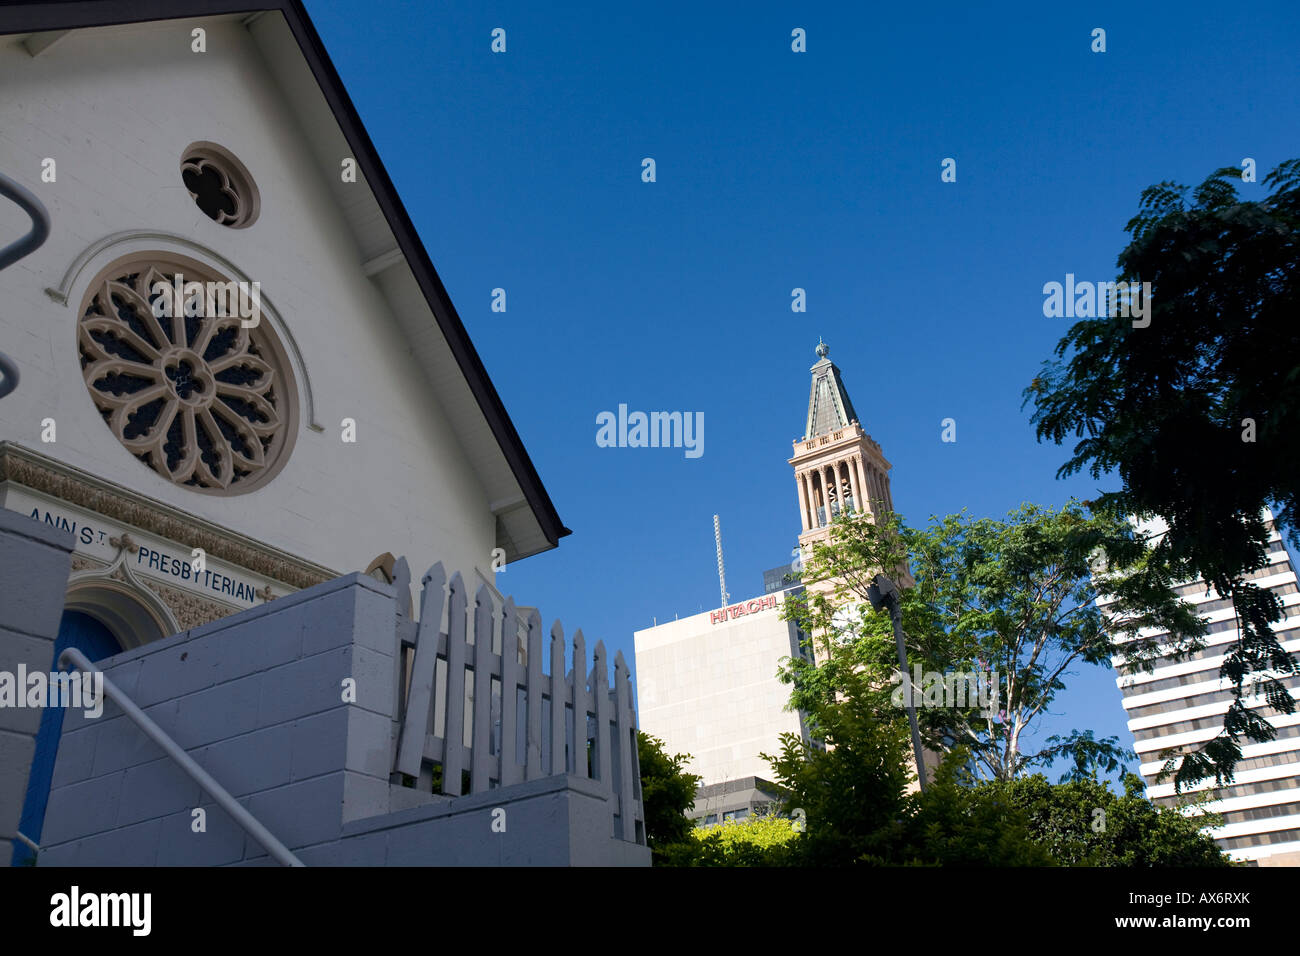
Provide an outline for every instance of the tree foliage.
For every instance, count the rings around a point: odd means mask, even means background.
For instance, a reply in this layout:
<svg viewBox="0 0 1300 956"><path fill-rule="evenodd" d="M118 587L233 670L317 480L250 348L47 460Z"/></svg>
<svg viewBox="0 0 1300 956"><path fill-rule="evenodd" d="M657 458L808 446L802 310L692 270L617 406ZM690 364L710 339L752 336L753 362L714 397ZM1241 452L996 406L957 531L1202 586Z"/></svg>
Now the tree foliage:
<svg viewBox="0 0 1300 956"><path fill-rule="evenodd" d="M729 821L717 826L696 828L690 839L666 848L664 852L664 863L671 866L725 867L764 867L801 865L798 843L800 834L795 821L776 815L757 815L741 821Z"/></svg>
<svg viewBox="0 0 1300 956"><path fill-rule="evenodd" d="M1122 280L1152 282L1153 307L1147 328L1109 317L1080 320L1058 343L1056 354L1025 392L1039 440L1078 439L1059 476L1086 470L1096 479L1115 471L1122 487L1102 495L1098 506L1142 518L1159 517L1167 527L1153 554L1179 580L1202 578L1234 603L1240 633L1220 671L1234 683L1234 698L1219 734L1201 746L1168 751L1163 775L1173 774L1177 790L1213 775L1219 783L1231 779L1243 736L1253 741L1273 740L1275 730L1243 700L1259 692L1275 712L1294 714L1295 703L1283 682L1300 667L1278 642L1271 627L1283 618L1277 596L1250 583L1248 575L1266 565L1267 528L1261 510L1273 506L1279 524L1296 541L1300 517L1300 287L1300 160L1291 159L1263 178L1272 195L1249 202L1238 198L1241 169L1217 169L1188 197L1188 187L1167 181L1143 191L1140 211L1126 226L1132 240L1117 258Z"/></svg>
<svg viewBox="0 0 1300 956"><path fill-rule="evenodd" d="M1014 866L1051 864L1050 858L1031 838L1022 812L999 795L971 788L965 751L955 751L942 762L925 792L907 792L906 729L895 720L881 718L864 699L847 697L822 706L821 725L827 730L826 748L805 742L796 734L783 734L780 755L770 759L778 782L789 792L784 806L787 813L804 810L807 831L787 847L784 861L809 866L883 865Z"/></svg>
<svg viewBox="0 0 1300 956"><path fill-rule="evenodd" d="M985 783L979 789L1022 811L1032 839L1060 865L1135 867L1224 866L1232 863L1203 828L1222 824L1219 816L1197 812L1189 816L1172 807L1157 807L1141 796L1142 781L1132 773L1124 776L1125 795L1119 796L1093 778L1052 785L1040 773L1008 782Z"/></svg>
<svg viewBox="0 0 1300 956"><path fill-rule="evenodd" d="M898 842L910 774L906 726L887 713L883 718L874 702L866 693L852 693L815 702L811 717L815 718L820 740L811 742L794 733L782 733L777 756L762 755L771 763L776 780L789 794L785 804L786 811L802 810L806 829L800 841L801 858L808 865L837 865L890 857L890 846ZM846 686L863 677L846 673Z"/></svg>
<svg viewBox="0 0 1300 956"><path fill-rule="evenodd" d="M1056 509L1025 504L1000 521L952 514L921 529L907 528L895 514L842 516L832 524L829 542L816 544L802 571L808 591L788 597L783 614L798 623L818 653L788 659L781 678L792 685L791 707L807 712L815 735L832 701L845 696L859 701L870 711L903 720L895 640L888 613L871 610L866 590L878 569L889 568L905 583L900 600L909 669L972 679L926 688L918 716L926 746L942 753L964 748L983 777L1007 780L1066 755L1081 767L1115 768L1132 755L1111 738L1096 740L1087 732L1052 738L1039 751L1026 750L1026 733L1049 710L1075 665L1108 666L1119 635L1145 629L1165 632L1187 654L1200 648L1205 627L1189 604L1177 598L1163 569L1149 562L1149 549L1130 523L1108 512L1091 513L1079 502ZM1140 639L1124 643L1124 654L1142 662L1162 651L1157 641ZM983 701L971 692L971 680L985 688ZM1096 563L1101 551L1112 556L1107 566ZM930 698L935 689L943 690L941 701Z"/></svg>
<svg viewBox="0 0 1300 956"><path fill-rule="evenodd" d="M696 791L702 778L683 769L691 757L685 754L667 755L663 741L638 730L637 737L645 828L647 845L656 858L660 858L665 847L688 840L694 825L685 813L694 807Z"/></svg>
<svg viewBox="0 0 1300 956"><path fill-rule="evenodd" d="M881 859L881 863L970 867L1047 866L1056 863L1045 848L1035 841L1023 811L997 791L974 786L965 753L959 749L947 755L936 770L925 792L911 794L902 822L900 838L891 856Z"/></svg>
<svg viewBox="0 0 1300 956"><path fill-rule="evenodd" d="M807 742L795 734L782 734L780 754L768 758L785 793L783 809L788 818L762 816L695 831L688 838L660 848L655 861L663 865L700 867L849 866L1225 866L1229 861L1200 829L1221 822L1214 816L1187 817L1171 807L1156 808L1141 797L1138 777L1125 777L1126 794L1120 798L1093 778L1054 785L1038 774L1009 781L977 781L970 771L969 753L959 747L941 761L924 793L908 789L906 734L895 719L876 713L863 699L844 696L821 705L820 719L829 747Z"/></svg>

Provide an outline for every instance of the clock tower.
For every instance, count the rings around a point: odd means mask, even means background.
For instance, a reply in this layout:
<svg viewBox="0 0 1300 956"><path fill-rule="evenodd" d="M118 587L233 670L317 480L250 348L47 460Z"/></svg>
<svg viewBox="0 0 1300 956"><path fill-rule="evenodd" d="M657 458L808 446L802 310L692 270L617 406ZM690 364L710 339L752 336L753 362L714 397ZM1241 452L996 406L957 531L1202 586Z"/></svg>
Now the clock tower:
<svg viewBox="0 0 1300 956"><path fill-rule="evenodd" d="M890 464L875 441L863 430L846 389L839 368L828 358L829 346L820 341L815 351L819 360L811 367L812 381L804 436L793 443L793 456L788 462L794 468L801 518L800 549L807 555L813 543L828 540L832 520L842 513L869 513L874 516L893 509L889 478Z"/></svg>

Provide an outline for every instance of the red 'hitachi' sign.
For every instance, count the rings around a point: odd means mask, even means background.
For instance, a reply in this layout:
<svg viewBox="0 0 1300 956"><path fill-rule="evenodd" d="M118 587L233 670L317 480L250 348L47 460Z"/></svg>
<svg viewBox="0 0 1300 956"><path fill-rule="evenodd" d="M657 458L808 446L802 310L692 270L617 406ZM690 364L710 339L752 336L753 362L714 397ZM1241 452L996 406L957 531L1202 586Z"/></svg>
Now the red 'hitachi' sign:
<svg viewBox="0 0 1300 956"><path fill-rule="evenodd" d="M723 622L743 615L755 613L767 609L775 608L777 604L776 595L769 595L763 598L755 599L735 605L730 606L710 613L711 624Z"/></svg>

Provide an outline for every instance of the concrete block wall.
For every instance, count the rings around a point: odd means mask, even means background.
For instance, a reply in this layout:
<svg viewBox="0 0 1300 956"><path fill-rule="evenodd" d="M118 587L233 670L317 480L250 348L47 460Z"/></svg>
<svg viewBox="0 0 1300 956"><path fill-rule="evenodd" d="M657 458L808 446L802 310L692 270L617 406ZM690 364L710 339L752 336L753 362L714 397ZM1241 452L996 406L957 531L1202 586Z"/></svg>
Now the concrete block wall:
<svg viewBox="0 0 1300 956"><path fill-rule="evenodd" d="M29 671L49 671L62 613L74 539L73 534L0 507L0 670L15 675L20 663ZM23 707L0 707L0 865L8 865L21 814L42 710Z"/></svg>
<svg viewBox="0 0 1300 956"><path fill-rule="evenodd" d="M396 606L394 589L362 574L352 574L100 662L108 680L115 684L306 864L359 866L554 865L650 865L649 849L614 837L613 797L596 781L558 775L455 799L390 784L396 708ZM67 712L45 823L40 866L274 865L272 859L109 700L98 720ZM195 809L205 810L205 832L195 832ZM355 680L355 699L344 700L343 680ZM496 808L505 810L505 830L493 826Z"/></svg>
<svg viewBox="0 0 1300 956"><path fill-rule="evenodd" d="M343 821L389 811L388 780L395 686L393 589L355 573L100 662L108 680L115 684L288 847L299 847L338 839ZM110 700L97 720L73 710L67 713L47 811L40 865L223 865L264 856L264 849L247 835ZM344 702L344 679L355 680L355 702ZM206 832L195 832L196 809L205 810Z"/></svg>
<svg viewBox="0 0 1300 956"><path fill-rule="evenodd" d="M567 775L555 775L505 788L346 824L339 842L305 850L301 858L308 865L433 866L650 866L650 849L613 837L608 797L596 781Z"/></svg>

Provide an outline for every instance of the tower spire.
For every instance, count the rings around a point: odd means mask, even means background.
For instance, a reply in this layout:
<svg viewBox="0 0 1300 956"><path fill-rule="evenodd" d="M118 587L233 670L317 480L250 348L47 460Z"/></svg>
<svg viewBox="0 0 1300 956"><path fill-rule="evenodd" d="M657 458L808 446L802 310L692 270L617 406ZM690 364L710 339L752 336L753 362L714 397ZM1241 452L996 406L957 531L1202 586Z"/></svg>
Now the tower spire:
<svg viewBox="0 0 1300 956"><path fill-rule="evenodd" d="M819 336L819 343L815 350L819 360L811 367L812 379L804 439L810 440L841 429L859 420L844 385L840 371L828 358L830 349Z"/></svg>
<svg viewBox="0 0 1300 956"><path fill-rule="evenodd" d="M829 526L837 515L848 512L877 514L892 508L889 480L890 463L885 459L879 445L863 430L838 368L829 358L829 347L820 336L816 349L817 361L810 369L812 378L804 437L793 444L793 456L789 461L794 470L801 517L800 546L805 547L829 534Z"/></svg>

